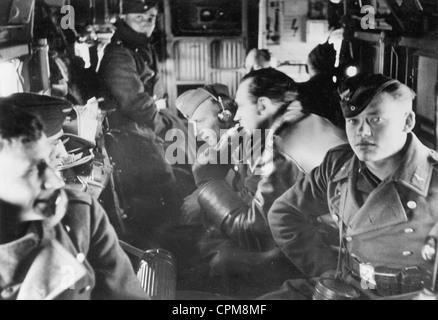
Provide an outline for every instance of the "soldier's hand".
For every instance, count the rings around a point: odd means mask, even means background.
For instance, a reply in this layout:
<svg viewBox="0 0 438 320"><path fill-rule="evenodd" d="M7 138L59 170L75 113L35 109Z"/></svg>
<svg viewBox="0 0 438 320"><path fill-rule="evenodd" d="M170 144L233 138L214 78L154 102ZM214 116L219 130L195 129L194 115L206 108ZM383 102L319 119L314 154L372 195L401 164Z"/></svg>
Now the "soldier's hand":
<svg viewBox="0 0 438 320"><path fill-rule="evenodd" d="M156 106L159 111L163 110L167 108L167 101L164 99L159 99L161 100L156 100L155 103Z"/></svg>
<svg viewBox="0 0 438 320"><path fill-rule="evenodd" d="M181 224L186 225L201 225L202 221L201 208L198 202L199 191L195 191L195 192L184 199L184 202L181 208L182 213L181 220Z"/></svg>

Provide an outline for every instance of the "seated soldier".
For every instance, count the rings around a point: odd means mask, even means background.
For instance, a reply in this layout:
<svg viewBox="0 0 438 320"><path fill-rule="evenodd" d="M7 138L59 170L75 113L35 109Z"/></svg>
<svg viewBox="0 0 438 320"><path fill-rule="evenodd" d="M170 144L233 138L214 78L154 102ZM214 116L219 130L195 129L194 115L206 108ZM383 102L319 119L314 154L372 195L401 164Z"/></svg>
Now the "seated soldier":
<svg viewBox="0 0 438 320"><path fill-rule="evenodd" d="M160 79L158 57L153 44L152 38L159 13L158 0L124 0L123 5L123 15L114 24L116 31L112 38L111 43L107 46L99 68L99 80L100 94L105 98L105 102L102 106L106 109L115 109L115 112L109 114L108 118L110 126L114 129L120 129L134 131L150 139L153 132L164 141L167 131L173 128L185 129L178 117L167 108L163 83Z"/></svg>
<svg viewBox="0 0 438 320"><path fill-rule="evenodd" d="M234 118L237 108L234 101L230 96L228 88L224 85L218 84L213 84L194 90L190 90L186 92L177 99L176 104L179 111L192 123L195 130L195 136L203 141L214 148L229 128L233 133L235 123ZM250 204L257 188L259 180L259 176L253 175L247 165L236 165L228 174L227 181L240 196L245 201ZM186 198L182 209L183 223L192 223L201 222L200 215L200 208L198 202L199 191L198 190ZM229 150L230 154L237 156L232 154L233 150Z"/></svg>
<svg viewBox="0 0 438 320"><path fill-rule="evenodd" d="M174 225L180 216L179 211L185 197L195 189L191 172L171 166L165 158L166 145L164 139L168 130L176 128L182 131L188 131L180 119L165 108L162 111L158 104L164 104L164 99L156 100L164 96L163 87L159 81L158 58L152 43L152 35L155 29L158 15L158 0L125 0L123 4L123 16L115 23L116 31L105 51L99 70L99 82L100 92L105 100L101 107L107 111L116 110L108 114L108 123L112 133L105 137L106 148L115 166L115 187L119 197L123 213L126 231L123 237L137 247L146 248L153 246L163 246L168 232L162 229ZM145 234L151 236L146 238Z"/></svg>
<svg viewBox="0 0 438 320"><path fill-rule="evenodd" d="M238 108L235 120L243 127L245 134L256 142L261 139L261 152L258 152L256 143L244 143L252 147L246 153L245 161L255 173L262 176L250 205L243 201L224 179L231 165L203 164L199 161L194 167L194 175L200 194L198 200L206 215L206 219L228 237L227 243L209 246L212 268L221 269L216 272L226 272L231 271L239 274L239 280L247 279L251 283L259 283L266 290L268 284L273 285L273 279L266 280L269 274L283 278L286 270L290 269L290 264L285 268L274 270L280 266L272 261L279 261L278 249L273 240L267 221L267 213L273 201L289 188L304 174L308 173L322 162L326 152L333 147L345 143L345 134L329 121L318 116L304 113L297 103L297 84L283 73L273 69L262 69L248 74L242 81L238 89L236 97ZM267 266L274 269L267 271ZM216 156L214 150L211 155Z"/></svg>
<svg viewBox="0 0 438 320"><path fill-rule="evenodd" d="M309 55L307 64L310 77L309 81L299 84L299 90L304 98L300 99L303 108L307 111L328 119L337 126L343 129L345 128L345 121L342 114L337 87L335 80L336 72L335 66L336 60L336 52L333 45L327 42L314 48Z"/></svg>
<svg viewBox="0 0 438 320"><path fill-rule="evenodd" d="M117 237L107 218L105 213L98 203L85 194L63 190L64 183L57 175L49 163L53 147L44 133L42 123L34 116L8 102L0 101L0 300L31 299L148 299L136 278L129 260L119 245Z"/></svg>
<svg viewBox="0 0 438 320"><path fill-rule="evenodd" d="M48 96L29 93L18 93L10 95L6 98L2 98L2 103L8 104L12 104L23 109L27 112L37 116L44 126L44 132L50 142L54 147L53 152L51 155L51 166L55 169L62 165L68 154L61 139L64 133L62 127L65 120L68 114L74 107L68 101Z"/></svg>
<svg viewBox="0 0 438 320"><path fill-rule="evenodd" d="M75 188L79 190L84 190L89 187L76 178L78 174L84 175L91 174L92 168L91 163L94 157L92 149L96 148L94 142L81 138L74 134L64 134L63 125L68 115L73 110L73 105L66 100L38 94L28 93L16 93L2 99L2 103L12 104L23 109L27 112L37 116L44 126L44 131L49 141L54 147L51 157L50 165L57 171L60 171L62 176L66 182L68 188ZM96 189L100 192L100 188Z"/></svg>
<svg viewBox="0 0 438 320"><path fill-rule="evenodd" d="M322 164L292 187L274 203L269 213L269 223L275 240L285 255L309 277L319 277L326 272L337 268L341 280L354 286L366 297L394 295L422 289L422 273L426 274L430 267L422 260L421 253L426 237L437 228L438 182L436 168L438 157L435 152L424 146L412 132L415 124L415 115L412 109L413 91L398 81L378 74L357 78L350 83L342 107L347 124L348 145L341 146L329 151ZM341 240L339 253L332 252L314 230L313 220L329 211L338 225ZM286 283L281 291L264 298L311 299L318 279L310 280L292 280ZM324 291L324 285L319 284L319 292Z"/></svg>

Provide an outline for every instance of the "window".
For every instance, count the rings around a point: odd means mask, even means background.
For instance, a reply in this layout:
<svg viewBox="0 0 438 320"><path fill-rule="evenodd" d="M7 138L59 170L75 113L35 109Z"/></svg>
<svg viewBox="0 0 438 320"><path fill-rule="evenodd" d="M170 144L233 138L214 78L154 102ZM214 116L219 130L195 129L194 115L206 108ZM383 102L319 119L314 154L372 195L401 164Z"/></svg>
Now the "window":
<svg viewBox="0 0 438 320"><path fill-rule="evenodd" d="M21 92L23 91L22 83L21 78L19 74L19 69L22 63L17 59L13 60L0 62L0 97L8 96L14 93Z"/></svg>

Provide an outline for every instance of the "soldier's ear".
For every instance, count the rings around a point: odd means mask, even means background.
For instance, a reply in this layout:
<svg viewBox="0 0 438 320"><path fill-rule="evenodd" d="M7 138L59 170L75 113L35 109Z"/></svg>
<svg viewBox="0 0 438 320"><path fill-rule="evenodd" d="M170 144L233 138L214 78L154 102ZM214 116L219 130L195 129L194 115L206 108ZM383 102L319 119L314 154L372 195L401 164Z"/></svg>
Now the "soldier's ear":
<svg viewBox="0 0 438 320"><path fill-rule="evenodd" d="M416 116L414 112L412 111L411 111L407 113L406 117L406 121L404 129L404 132L408 133L412 131L414 128L416 124Z"/></svg>
<svg viewBox="0 0 438 320"><path fill-rule="evenodd" d="M264 113L265 109L266 109L267 99L266 97L260 97L259 99L258 97L257 103L258 113L260 114Z"/></svg>

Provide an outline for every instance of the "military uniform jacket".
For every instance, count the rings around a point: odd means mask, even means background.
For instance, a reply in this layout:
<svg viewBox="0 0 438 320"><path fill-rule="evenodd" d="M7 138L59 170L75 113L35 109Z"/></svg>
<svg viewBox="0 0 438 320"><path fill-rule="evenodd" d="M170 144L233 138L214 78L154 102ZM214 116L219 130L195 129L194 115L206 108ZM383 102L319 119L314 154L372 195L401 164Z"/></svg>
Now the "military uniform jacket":
<svg viewBox="0 0 438 320"><path fill-rule="evenodd" d="M248 250L258 252L270 250L276 247L269 228L267 214L274 201L303 176L321 163L327 151L333 147L346 143L345 134L328 121L316 115L303 114L300 109L291 108L286 112L277 118L270 130L270 135L267 139L263 153L260 159L253 159L252 170L262 178L249 205L240 199L225 182L213 181L200 190L199 202L209 218L228 236L241 247Z"/></svg>
<svg viewBox="0 0 438 320"><path fill-rule="evenodd" d="M12 243L0 246L0 299L39 300L66 299L70 300L111 299L148 299L134 273L130 261L119 245L117 237L103 209L86 194L72 191L68 191L68 208L65 214L55 216L46 221L32 223L28 233L25 237Z"/></svg>
<svg viewBox="0 0 438 320"><path fill-rule="evenodd" d="M154 95L161 97L162 92L156 88L159 81L158 74L158 64L156 54L147 36L135 32L123 21L118 21L115 25L117 29L110 44L106 47L99 71L100 89L105 99L106 108L118 110L109 116L110 123L115 127L136 131L146 131L150 129L156 132L162 130L163 120L155 105Z"/></svg>
<svg viewBox="0 0 438 320"><path fill-rule="evenodd" d="M408 148L401 161L400 167L371 193L360 208L357 203L355 183L360 169L359 161L349 145L341 146L330 151L322 164L309 175L300 181L275 202L269 213L269 220L272 233L277 243L286 256L306 274L310 276L320 276L323 272L336 269L337 252L330 249L315 230L315 218L329 211L336 223L341 221L344 228L343 237L348 253L363 263L370 264L375 267L385 267L401 269L420 265L424 262L421 257L421 251L426 237L431 234L436 236L438 216L438 174L436 168L438 157L434 152L422 145L414 134L410 134Z"/></svg>

